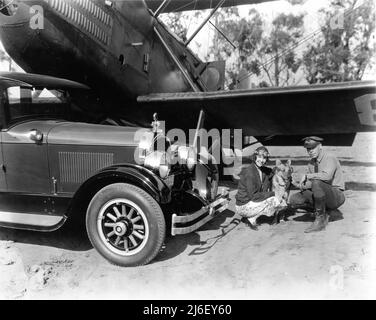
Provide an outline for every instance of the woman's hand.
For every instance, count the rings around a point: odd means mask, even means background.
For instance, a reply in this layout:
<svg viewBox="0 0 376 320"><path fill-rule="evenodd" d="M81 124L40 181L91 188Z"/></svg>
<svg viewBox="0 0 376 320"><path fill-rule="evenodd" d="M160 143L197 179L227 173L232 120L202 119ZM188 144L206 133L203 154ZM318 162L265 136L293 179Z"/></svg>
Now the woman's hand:
<svg viewBox="0 0 376 320"><path fill-rule="evenodd" d="M299 189L300 187L300 182L299 182L292 180L291 183L294 187Z"/></svg>
<svg viewBox="0 0 376 320"><path fill-rule="evenodd" d="M281 203L283 198L283 194L281 193L276 193L275 196L277 199L279 203Z"/></svg>
<svg viewBox="0 0 376 320"><path fill-rule="evenodd" d="M301 179L299 185L300 190L302 191L306 189L305 184L307 180L307 176L308 175L304 174Z"/></svg>

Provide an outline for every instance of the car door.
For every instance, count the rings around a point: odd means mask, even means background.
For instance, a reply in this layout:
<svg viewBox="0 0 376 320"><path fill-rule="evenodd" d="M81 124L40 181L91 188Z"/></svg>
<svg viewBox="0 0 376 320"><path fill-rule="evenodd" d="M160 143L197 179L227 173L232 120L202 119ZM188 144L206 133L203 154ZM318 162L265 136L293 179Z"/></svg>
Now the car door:
<svg viewBox="0 0 376 320"><path fill-rule="evenodd" d="M1 129L0 138L1 142L0 195L0 203L1 223L19 223L28 224L22 217L22 213L39 213L47 209L47 197L51 192L46 142L44 138L37 142L32 139L31 129L37 129L39 126L41 131L47 132L48 126L43 125L41 121L27 121L22 118L22 111L25 106L29 109L26 96L30 97L31 92L31 88L25 86L23 88L18 85L13 86L10 82L2 92L1 101L1 113L4 119ZM9 125L9 119L11 114L21 116L20 121L15 121Z"/></svg>
<svg viewBox="0 0 376 320"><path fill-rule="evenodd" d="M40 194L51 194L52 190L49 172L47 145L46 136L52 124L45 121L30 121L18 124L6 130L2 130L2 144L3 162L8 192L17 193ZM41 141L35 141L34 135L37 133L41 135Z"/></svg>
<svg viewBox="0 0 376 320"><path fill-rule="evenodd" d="M49 173L47 145L47 134L50 128L54 125L54 121L41 120L33 113L37 110L37 106L33 104L33 95L36 93L31 88L18 86L7 88L7 97L5 109L5 114L9 119L8 123L1 133L2 137L3 169L4 169L8 192L16 193L47 194L51 193L51 187Z"/></svg>
<svg viewBox="0 0 376 320"><path fill-rule="evenodd" d="M5 192L6 192L7 188L5 177L5 174L3 161L2 142L2 136L0 133L0 193ZM0 127L2 122L3 123L0 114Z"/></svg>
<svg viewBox="0 0 376 320"><path fill-rule="evenodd" d="M1 79L0 84L0 210L1 208L1 203L4 203L3 198L6 194L7 188L4 163L3 152L2 135L2 131L6 125L6 114L5 109L7 101L7 88L17 84L17 82L10 79Z"/></svg>

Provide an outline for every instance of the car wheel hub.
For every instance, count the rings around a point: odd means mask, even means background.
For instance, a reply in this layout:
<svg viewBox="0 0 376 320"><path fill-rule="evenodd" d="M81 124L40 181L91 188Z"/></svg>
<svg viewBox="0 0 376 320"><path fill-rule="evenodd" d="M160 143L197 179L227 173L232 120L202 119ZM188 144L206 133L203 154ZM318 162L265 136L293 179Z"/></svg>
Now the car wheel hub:
<svg viewBox="0 0 376 320"><path fill-rule="evenodd" d="M123 236L127 233L128 229L129 231L128 224L126 221L122 221L115 224L114 231L117 236Z"/></svg>

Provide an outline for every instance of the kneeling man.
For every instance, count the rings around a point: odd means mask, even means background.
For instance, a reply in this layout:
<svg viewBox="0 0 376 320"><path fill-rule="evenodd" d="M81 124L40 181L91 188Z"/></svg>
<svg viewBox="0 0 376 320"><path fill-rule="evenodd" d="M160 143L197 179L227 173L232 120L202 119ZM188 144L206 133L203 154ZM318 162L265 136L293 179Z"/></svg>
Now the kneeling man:
<svg viewBox="0 0 376 320"><path fill-rule="evenodd" d="M292 195L289 200L290 206L295 207L308 204L313 205L315 210L315 220L309 228L305 230L306 233L323 230L326 226L329 220L327 209L332 210L337 209L345 202L343 173L338 159L333 155L324 151L322 147L322 138L314 136L310 136L303 139L305 147L311 159L308 165L308 173L303 175L299 185L301 192Z"/></svg>

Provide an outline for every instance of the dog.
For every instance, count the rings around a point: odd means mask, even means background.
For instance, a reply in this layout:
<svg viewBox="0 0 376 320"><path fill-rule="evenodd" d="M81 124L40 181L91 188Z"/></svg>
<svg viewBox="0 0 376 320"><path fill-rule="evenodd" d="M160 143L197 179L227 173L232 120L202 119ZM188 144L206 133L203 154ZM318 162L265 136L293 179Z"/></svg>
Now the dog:
<svg viewBox="0 0 376 320"><path fill-rule="evenodd" d="M285 218L284 214L286 210L284 210L288 207L287 202L292 182L292 177L293 169L291 165L291 161L290 159L283 163L278 159L276 161L276 165L273 169L272 187L272 191L274 191L276 196L282 199L281 203L278 207L274 215L273 224L279 223L280 220Z"/></svg>

